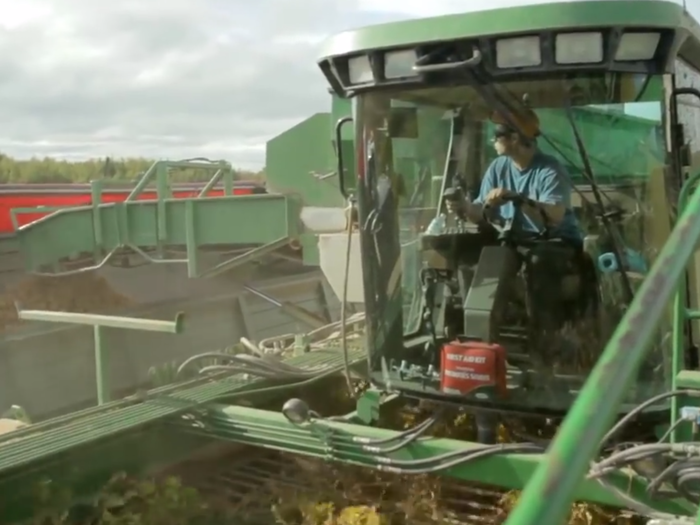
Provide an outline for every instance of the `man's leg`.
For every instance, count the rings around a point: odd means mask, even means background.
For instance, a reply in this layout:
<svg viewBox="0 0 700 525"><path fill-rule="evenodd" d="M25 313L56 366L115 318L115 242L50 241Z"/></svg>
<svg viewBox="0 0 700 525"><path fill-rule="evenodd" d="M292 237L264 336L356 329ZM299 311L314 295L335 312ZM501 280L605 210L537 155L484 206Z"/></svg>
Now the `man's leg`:
<svg viewBox="0 0 700 525"><path fill-rule="evenodd" d="M574 251L566 246L541 243L532 248L526 256L526 275L532 326L534 330L534 344L537 348L537 353L548 359L560 354L564 349L558 348L562 343L560 335L566 317L565 312L565 305L562 287L564 276L568 273L574 257Z"/></svg>

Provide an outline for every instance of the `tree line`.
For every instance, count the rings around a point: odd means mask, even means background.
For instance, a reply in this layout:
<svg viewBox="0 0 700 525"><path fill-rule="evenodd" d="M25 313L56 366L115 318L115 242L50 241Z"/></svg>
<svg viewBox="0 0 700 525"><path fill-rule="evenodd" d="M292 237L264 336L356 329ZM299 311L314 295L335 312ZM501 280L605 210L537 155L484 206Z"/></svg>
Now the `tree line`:
<svg viewBox="0 0 700 525"><path fill-rule="evenodd" d="M98 179L109 179L117 181L136 181L153 164L154 160L143 158L99 158L80 161L70 161L51 158L33 158L24 160L16 159L0 153L0 183L85 183ZM171 179L176 182L200 182L209 180L215 172L211 170L193 169L176 169L171 174ZM239 180L264 181L264 170L257 172L245 170L235 169L236 178Z"/></svg>

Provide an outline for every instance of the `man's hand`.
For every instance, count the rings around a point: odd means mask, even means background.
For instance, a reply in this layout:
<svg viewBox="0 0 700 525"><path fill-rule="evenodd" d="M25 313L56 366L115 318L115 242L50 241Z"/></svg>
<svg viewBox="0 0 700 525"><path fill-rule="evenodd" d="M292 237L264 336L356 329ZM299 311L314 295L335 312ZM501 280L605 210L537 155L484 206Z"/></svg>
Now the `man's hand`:
<svg viewBox="0 0 700 525"><path fill-rule="evenodd" d="M461 199L457 200L445 200L445 206L448 213L453 214L463 220L467 220L476 224L483 220L483 206L480 204L470 202L465 199Z"/></svg>
<svg viewBox="0 0 700 525"><path fill-rule="evenodd" d="M511 198L516 194L509 190L502 188L495 188L488 193L484 202L485 206L495 207L503 205L506 201L506 199Z"/></svg>
<svg viewBox="0 0 700 525"><path fill-rule="evenodd" d="M445 202L446 209L448 213L457 215L458 216L465 216L468 206L468 205L465 199L455 199L457 200L450 199L446 199Z"/></svg>

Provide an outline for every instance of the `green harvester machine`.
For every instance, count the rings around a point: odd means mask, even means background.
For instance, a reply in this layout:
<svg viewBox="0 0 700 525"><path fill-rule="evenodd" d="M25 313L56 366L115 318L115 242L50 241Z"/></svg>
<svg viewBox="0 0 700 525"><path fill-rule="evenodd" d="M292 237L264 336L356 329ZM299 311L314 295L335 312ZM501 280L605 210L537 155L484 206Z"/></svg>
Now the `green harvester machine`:
<svg viewBox="0 0 700 525"><path fill-rule="evenodd" d="M295 240L318 264L343 305L340 322L279 344L249 341L250 354L200 354L182 364L199 372L167 386L0 435L0 522L9 524L29 518L41 483L68 491L77 506L118 472L145 474L224 444L283 453L405 476L434 475L505 491L523 490L506 525L554 525L564 523L575 500L616 508L649 525L700 525L700 425L699 298L700 180L700 26L681 5L669 2L608 0L553 3L405 21L347 31L327 41L319 65L333 93L335 172L317 176L319 195L294 200L295 181L272 181L269 195L172 200L60 212L18 232L32 270L56 262L62 246L82 252L148 243L138 238L146 231L158 242L174 237L185 249L191 279L207 273L197 265L197 250L204 245L226 244L239 223L268 248ZM450 195L476 196L486 168L494 157L491 114L516 115L525 109L535 111L542 125L537 147L562 161L575 189L573 206L586 235L574 254L549 236L527 237L513 225L501 231L452 221L442 207ZM475 423L474 441L433 436L433 427L446 410L467 414ZM385 413L418 407L429 416L407 429L387 428ZM556 262L546 280L529 271L521 253L534 250ZM327 397L348 383L353 412L333 413ZM72 234L63 240L39 231L61 221ZM86 316L82 322L126 327L127 320ZM147 328L177 331L177 323L162 321ZM310 145L290 143L284 147L290 156ZM327 198L328 180L339 197ZM499 439L503 427L513 439Z"/></svg>

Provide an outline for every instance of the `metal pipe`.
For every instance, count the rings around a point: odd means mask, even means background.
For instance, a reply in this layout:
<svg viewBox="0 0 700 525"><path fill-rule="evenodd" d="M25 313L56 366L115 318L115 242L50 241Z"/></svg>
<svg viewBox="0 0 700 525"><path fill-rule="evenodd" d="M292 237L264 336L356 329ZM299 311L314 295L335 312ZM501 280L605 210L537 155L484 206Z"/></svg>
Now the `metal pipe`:
<svg viewBox="0 0 700 525"><path fill-rule="evenodd" d="M203 187L197 196L199 198L204 198L209 192L218 182L222 176L224 172L222 169L218 169L214 174L207 184Z"/></svg>
<svg viewBox="0 0 700 525"><path fill-rule="evenodd" d="M690 200L627 311L607 345L563 423L549 449L546 460L541 463L529 481L518 504L508 518L505 525L541 525L565 522L573 496L614 417L652 342L653 334L673 295L700 238L700 191L696 191Z"/></svg>
<svg viewBox="0 0 700 525"><path fill-rule="evenodd" d="M155 174L162 161L155 161L143 175L126 198L124 202L129 202L135 200L138 196L146 187L149 183Z"/></svg>
<svg viewBox="0 0 700 525"><path fill-rule="evenodd" d="M287 245L290 241L290 237L283 237L273 241L256 247L244 253L233 258L220 263L213 267L206 270L197 277L208 278L214 277L251 262L256 261L269 254Z"/></svg>
<svg viewBox="0 0 700 525"><path fill-rule="evenodd" d="M102 326L96 325L93 328L95 367L96 376L97 399L98 405L103 405L111 400L111 387L109 379L110 368L108 360L109 356L108 352L103 349L102 330Z"/></svg>
<svg viewBox="0 0 700 525"><path fill-rule="evenodd" d="M278 307L282 307L283 305L282 303L269 295L262 292L261 291L247 285L244 285L243 288L250 293L257 296L262 299Z"/></svg>
<svg viewBox="0 0 700 525"><path fill-rule="evenodd" d="M18 319L25 320L77 324L138 330L181 334L184 327L184 316L182 312L177 314L174 321L170 321L136 318L91 314L36 310L18 310Z"/></svg>

